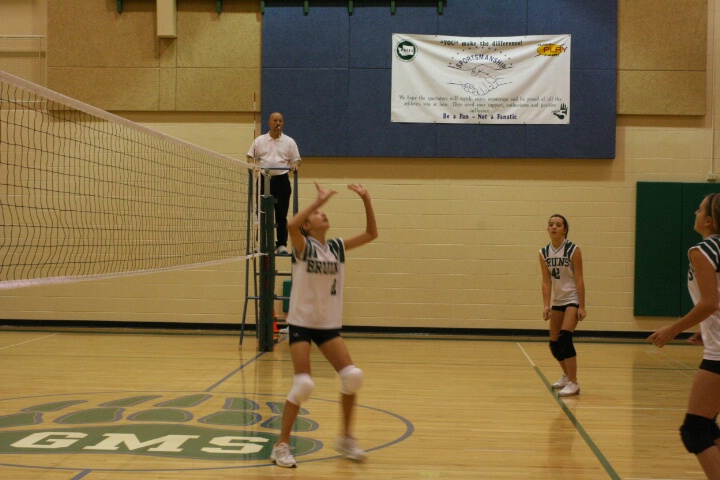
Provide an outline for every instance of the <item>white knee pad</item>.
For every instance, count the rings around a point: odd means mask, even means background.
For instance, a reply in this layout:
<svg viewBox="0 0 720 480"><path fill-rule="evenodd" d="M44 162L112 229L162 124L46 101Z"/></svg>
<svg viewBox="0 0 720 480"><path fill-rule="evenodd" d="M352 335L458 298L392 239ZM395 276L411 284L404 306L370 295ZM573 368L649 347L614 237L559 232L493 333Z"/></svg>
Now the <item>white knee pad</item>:
<svg viewBox="0 0 720 480"><path fill-rule="evenodd" d="M362 385L363 377L363 371L353 365L349 365L338 372L341 382L341 386L340 390L342 394L350 395L356 393Z"/></svg>
<svg viewBox="0 0 720 480"><path fill-rule="evenodd" d="M287 400L295 405L299 406L310 397L314 388L314 383L310 375L302 373L304 374L294 374L292 387L287 397Z"/></svg>

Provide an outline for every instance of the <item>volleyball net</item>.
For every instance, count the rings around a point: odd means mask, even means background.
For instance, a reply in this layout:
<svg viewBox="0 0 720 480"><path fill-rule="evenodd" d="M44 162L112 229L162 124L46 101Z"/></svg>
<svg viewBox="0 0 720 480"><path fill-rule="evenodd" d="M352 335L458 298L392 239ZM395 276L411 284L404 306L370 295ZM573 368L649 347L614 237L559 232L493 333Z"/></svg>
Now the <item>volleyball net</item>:
<svg viewBox="0 0 720 480"><path fill-rule="evenodd" d="M249 251L248 209L252 165L179 140L0 71L0 289L192 267L247 258Z"/></svg>

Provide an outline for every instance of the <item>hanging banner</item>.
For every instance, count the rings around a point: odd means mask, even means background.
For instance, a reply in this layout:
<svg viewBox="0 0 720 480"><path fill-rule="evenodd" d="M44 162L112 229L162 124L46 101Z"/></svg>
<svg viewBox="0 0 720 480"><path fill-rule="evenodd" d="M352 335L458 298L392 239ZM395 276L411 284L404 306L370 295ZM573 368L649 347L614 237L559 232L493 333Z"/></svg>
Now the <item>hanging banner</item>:
<svg viewBox="0 0 720 480"><path fill-rule="evenodd" d="M391 113L391 122L428 123L529 124L570 124L570 51L571 34L509 37L455 37L449 36L393 34Z"/></svg>

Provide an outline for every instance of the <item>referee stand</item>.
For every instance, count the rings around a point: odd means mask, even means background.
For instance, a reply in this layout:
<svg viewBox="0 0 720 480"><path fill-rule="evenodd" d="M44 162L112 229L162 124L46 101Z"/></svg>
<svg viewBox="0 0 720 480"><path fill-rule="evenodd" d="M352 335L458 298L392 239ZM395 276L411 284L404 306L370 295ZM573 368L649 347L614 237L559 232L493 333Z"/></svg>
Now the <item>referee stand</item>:
<svg viewBox="0 0 720 480"><path fill-rule="evenodd" d="M255 301L256 335L258 342L258 350L262 352L271 352L276 342L275 329L275 303L278 299L284 302L289 301L289 293L279 296L275 294L275 281L277 276L291 278L291 271L277 272L276 267L276 257L292 258L290 254L275 254L276 226L274 211L275 198L270 193L270 169L256 169L257 174L249 177L248 200L248 215L246 241L245 301L238 348L242 349L247 317L247 310L250 300ZM298 210L298 177L296 169L293 173L292 214L296 214ZM264 182L264 195L260 195L259 183L260 179ZM252 283L250 277L250 262L252 262ZM271 170L291 170L288 168L277 168ZM254 291L250 291L251 284Z"/></svg>

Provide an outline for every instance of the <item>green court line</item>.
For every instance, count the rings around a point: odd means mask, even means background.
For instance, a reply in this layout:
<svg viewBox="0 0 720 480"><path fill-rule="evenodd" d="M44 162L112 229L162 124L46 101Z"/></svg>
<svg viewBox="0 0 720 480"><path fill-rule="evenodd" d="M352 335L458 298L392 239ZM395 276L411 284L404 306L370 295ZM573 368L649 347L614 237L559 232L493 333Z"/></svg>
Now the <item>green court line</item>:
<svg viewBox="0 0 720 480"><path fill-rule="evenodd" d="M563 411L599 461L612 480L621 480L620 476L613 468L608 460L602 453L598 446L594 443L590 436L582 426L579 421L567 406L560 396L555 392L550 383L537 366L533 364L534 369Z"/></svg>

